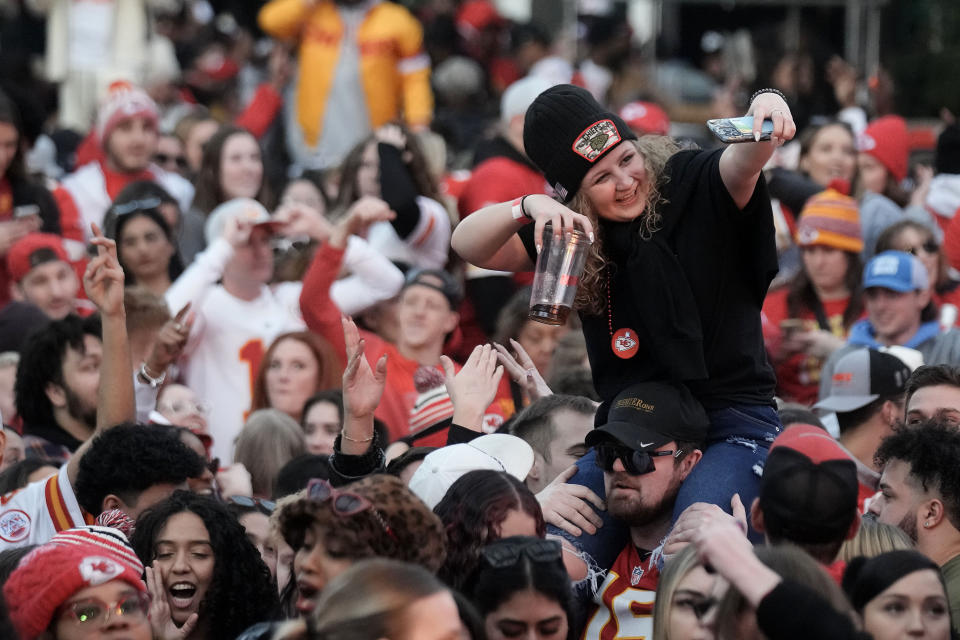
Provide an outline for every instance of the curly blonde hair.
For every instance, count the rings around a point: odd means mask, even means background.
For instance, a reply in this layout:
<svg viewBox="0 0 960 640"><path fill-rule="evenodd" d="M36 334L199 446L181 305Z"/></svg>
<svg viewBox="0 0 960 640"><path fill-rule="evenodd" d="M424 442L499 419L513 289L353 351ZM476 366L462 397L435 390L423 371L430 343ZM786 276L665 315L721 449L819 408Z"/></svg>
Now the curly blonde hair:
<svg viewBox="0 0 960 640"><path fill-rule="evenodd" d="M574 304L575 308L586 313L596 315L602 314L606 308L606 291L607 281L605 275L609 263L603 252L603 235L598 225L598 217L588 196L580 189L567 206L572 210L588 217L596 230L595 239L590 248ZM650 240L654 233L659 230L662 219L659 211L660 207L667 202L662 196L662 189L668 179L664 172L667 161L680 149L671 138L664 136L647 135L632 141L638 152L644 157L646 177L651 186L647 194L645 206L641 214L640 237L644 240Z"/></svg>

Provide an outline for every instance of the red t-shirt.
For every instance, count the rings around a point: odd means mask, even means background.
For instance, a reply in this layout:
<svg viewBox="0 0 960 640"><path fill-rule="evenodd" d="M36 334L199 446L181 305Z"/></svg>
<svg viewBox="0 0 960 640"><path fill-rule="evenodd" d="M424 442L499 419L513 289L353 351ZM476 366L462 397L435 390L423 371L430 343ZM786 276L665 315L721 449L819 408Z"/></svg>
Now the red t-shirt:
<svg viewBox="0 0 960 640"><path fill-rule="evenodd" d="M777 394L786 401L810 405L817 401L823 360L803 353L796 353L777 363L775 358L784 335L779 324L790 317L787 307L787 299L788 289L784 288L767 294L762 310L765 317L763 328L765 342L774 359L777 378ZM849 297L822 303L832 334L845 339L848 333L843 324L843 315L849 302ZM811 310L805 309L796 318L803 321L802 330L811 331L820 329L815 313Z"/></svg>
<svg viewBox="0 0 960 640"><path fill-rule="evenodd" d="M630 542L618 556L595 597L595 605L581 640L613 640L617 638L651 638L653 634L653 614L659 571L651 553L643 559L634 545Z"/></svg>

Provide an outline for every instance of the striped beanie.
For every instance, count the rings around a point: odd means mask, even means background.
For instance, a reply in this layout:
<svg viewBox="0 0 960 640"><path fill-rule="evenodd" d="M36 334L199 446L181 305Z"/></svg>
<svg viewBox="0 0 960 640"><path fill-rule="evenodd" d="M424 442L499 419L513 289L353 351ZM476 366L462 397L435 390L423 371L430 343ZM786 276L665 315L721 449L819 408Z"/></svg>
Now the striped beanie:
<svg viewBox="0 0 960 640"><path fill-rule="evenodd" d="M451 418L453 414L453 405L444 383L444 375L434 367L423 366L418 368L414 375L414 381L418 396L411 411L409 429L410 435L415 435L434 425L442 422Z"/></svg>
<svg viewBox="0 0 960 640"><path fill-rule="evenodd" d="M796 233L796 242L800 247L819 246L830 247L859 254L863 249L863 242L858 208L856 200L833 189L828 189L809 198L802 210Z"/></svg>

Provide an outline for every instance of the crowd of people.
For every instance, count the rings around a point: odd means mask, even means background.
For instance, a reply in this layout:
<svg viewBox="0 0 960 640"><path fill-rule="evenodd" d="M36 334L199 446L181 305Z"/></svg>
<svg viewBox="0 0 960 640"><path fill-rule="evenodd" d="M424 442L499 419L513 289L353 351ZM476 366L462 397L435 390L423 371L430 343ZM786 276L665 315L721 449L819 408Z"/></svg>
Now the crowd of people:
<svg viewBox="0 0 960 640"><path fill-rule="evenodd" d="M0 635L12 639L108 637L160 640L761 639L813 637L946 640L960 632L960 160L960 129L945 107L929 150L894 111L889 78L857 92L857 71L836 58L825 69L833 94L813 101L782 68L768 78L717 77L717 47L704 49L706 101L677 93L638 61L621 4L597 15L583 6L576 60L539 25L512 23L487 0L418 2L412 10L389 0L276 0L212 3L205 0L23 0L3 14L4 25L47 30L42 49L5 37L0 52L23 72L0 72ZM533 272L548 237L589 244L570 316L548 325L529 315ZM724 146L707 135L706 118L753 117L750 140Z"/></svg>

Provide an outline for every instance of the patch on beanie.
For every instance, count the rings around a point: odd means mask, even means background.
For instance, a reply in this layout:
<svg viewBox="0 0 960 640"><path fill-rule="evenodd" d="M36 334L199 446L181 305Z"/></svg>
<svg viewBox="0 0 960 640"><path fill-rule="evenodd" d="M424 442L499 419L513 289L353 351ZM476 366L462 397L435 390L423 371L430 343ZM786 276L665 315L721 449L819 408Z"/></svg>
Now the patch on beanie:
<svg viewBox="0 0 960 640"><path fill-rule="evenodd" d="M591 163L600 157L606 150L622 141L622 137L613 121L609 119L605 119L595 122L578 135L572 147L573 151Z"/></svg>
<svg viewBox="0 0 960 640"><path fill-rule="evenodd" d="M875 139L871 136L862 132L858 137L857 142L858 151L869 151L874 149L877 145Z"/></svg>
<svg viewBox="0 0 960 640"><path fill-rule="evenodd" d="M81 575L85 583L94 586L106 583L123 573L123 567L119 564L107 558L98 556L91 556L83 559L78 567Z"/></svg>

